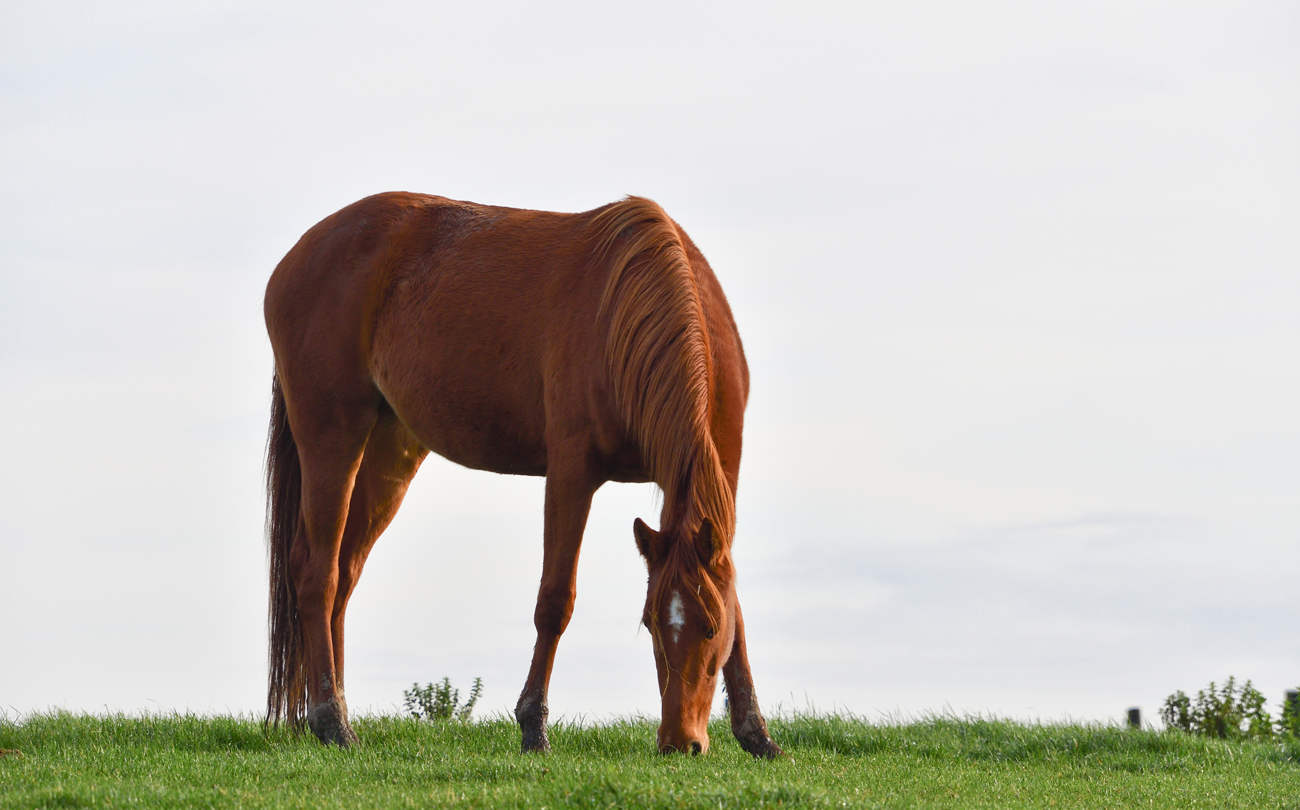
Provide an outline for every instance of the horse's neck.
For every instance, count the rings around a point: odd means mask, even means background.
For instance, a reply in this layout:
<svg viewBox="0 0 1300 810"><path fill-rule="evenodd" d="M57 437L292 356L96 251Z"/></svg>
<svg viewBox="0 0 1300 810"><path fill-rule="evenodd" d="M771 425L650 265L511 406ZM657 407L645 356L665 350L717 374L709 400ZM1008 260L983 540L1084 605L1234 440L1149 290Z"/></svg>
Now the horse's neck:
<svg viewBox="0 0 1300 810"><path fill-rule="evenodd" d="M695 446L687 482L679 482L670 488L661 486L664 492L664 505L661 515L661 529L670 528L692 536L706 518L710 519L718 533L729 542L733 532L735 517L734 494L723 469L711 438L704 438Z"/></svg>

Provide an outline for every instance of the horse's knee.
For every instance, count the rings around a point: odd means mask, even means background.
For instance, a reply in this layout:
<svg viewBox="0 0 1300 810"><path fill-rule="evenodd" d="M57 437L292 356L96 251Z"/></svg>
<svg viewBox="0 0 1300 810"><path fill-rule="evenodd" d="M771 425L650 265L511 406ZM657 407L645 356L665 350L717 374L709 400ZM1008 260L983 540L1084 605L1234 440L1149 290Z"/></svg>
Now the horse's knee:
<svg viewBox="0 0 1300 810"><path fill-rule="evenodd" d="M335 589L335 593L332 608L332 615L336 618L342 615L344 611L352 590L354 583L350 578L344 577L339 577Z"/></svg>
<svg viewBox="0 0 1300 810"><path fill-rule="evenodd" d="M312 604L324 598L326 594L337 586L338 574L335 565L323 559L323 555L313 553L309 542L300 537L291 547L288 563L288 572L300 604Z"/></svg>
<svg viewBox="0 0 1300 810"><path fill-rule="evenodd" d="M330 578L327 573L311 567L303 567L294 574L293 579L297 596L300 604L312 604L322 599L327 589Z"/></svg>
<svg viewBox="0 0 1300 810"><path fill-rule="evenodd" d="M539 633L552 633L557 635L563 633L572 616L575 598L571 592L548 592L544 590L539 598L535 613L535 627Z"/></svg>

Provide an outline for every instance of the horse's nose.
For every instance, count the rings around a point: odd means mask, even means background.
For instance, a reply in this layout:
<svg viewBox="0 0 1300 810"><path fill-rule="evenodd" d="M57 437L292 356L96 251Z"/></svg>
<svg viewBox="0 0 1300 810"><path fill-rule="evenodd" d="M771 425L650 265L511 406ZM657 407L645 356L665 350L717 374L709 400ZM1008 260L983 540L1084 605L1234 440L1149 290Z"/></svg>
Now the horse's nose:
<svg viewBox="0 0 1300 810"><path fill-rule="evenodd" d="M676 745L668 742L664 742L659 745L660 752L666 754L677 752L686 753L693 755L698 755L707 752L707 743L699 739L690 739L679 745Z"/></svg>

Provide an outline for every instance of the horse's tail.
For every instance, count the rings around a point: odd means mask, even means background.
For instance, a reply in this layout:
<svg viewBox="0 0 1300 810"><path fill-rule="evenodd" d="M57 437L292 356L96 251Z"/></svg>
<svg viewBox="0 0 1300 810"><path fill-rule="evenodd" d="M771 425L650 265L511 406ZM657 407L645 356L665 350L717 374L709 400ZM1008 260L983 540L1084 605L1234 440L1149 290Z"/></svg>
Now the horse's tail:
<svg viewBox="0 0 1300 810"><path fill-rule="evenodd" d="M632 196L601 210L595 221L600 256L604 256L609 273L600 308L611 317L607 354L613 388L624 419L637 441L652 478L664 489L665 512L697 526L704 517L710 518L728 544L734 531L734 496L722 468L709 423L712 358L699 287L679 229L656 202Z"/></svg>
<svg viewBox="0 0 1300 810"><path fill-rule="evenodd" d="M306 693L304 647L295 591L289 568L290 551L300 523L301 489L301 470L297 447L288 420L286 405L277 373L272 380L272 404L267 450L266 473L267 495L267 530L269 550L269 669L266 723L278 725L282 719L295 731L302 727L306 710Z"/></svg>

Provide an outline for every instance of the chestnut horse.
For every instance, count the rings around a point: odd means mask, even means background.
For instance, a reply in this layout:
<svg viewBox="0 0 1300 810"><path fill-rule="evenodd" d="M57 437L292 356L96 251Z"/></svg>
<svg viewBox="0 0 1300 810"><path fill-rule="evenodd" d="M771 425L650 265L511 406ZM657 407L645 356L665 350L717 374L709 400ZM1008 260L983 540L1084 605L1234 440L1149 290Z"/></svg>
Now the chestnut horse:
<svg viewBox="0 0 1300 810"><path fill-rule="evenodd" d="M353 203L310 229L279 263L267 286L264 310L275 359L268 465L270 567L270 668L267 720L308 726L323 743L354 744L344 696L344 618L347 604L374 543L393 518L420 463L430 450L471 469L545 477L544 562L534 618L537 638L529 673L515 711L525 751L547 751L547 692L557 644L572 614L579 549L593 494L605 481L655 482L664 493L659 532L636 520L633 534L650 573L643 619L651 634L662 700L659 750L701 752L708 749L707 722L720 668L729 697L732 729L741 746L756 757L780 755L758 708L749 667L731 552L748 371L730 308L706 260L680 227L649 199L629 198L580 215L511 209L409 193L387 193Z"/></svg>

